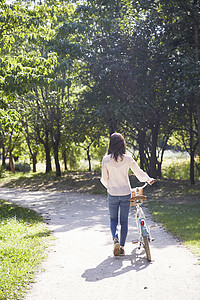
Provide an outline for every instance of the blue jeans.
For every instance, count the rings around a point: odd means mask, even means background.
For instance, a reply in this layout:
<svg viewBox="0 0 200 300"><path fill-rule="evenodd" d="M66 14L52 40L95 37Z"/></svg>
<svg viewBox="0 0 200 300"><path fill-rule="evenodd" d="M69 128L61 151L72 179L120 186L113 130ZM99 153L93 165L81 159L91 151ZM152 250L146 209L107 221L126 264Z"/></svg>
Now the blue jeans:
<svg viewBox="0 0 200 300"><path fill-rule="evenodd" d="M131 194L123 196L113 196L109 194L108 193L108 198L110 217L110 227L113 239L118 237L118 220L119 210L120 212L120 223L121 227L120 234L120 245L124 247L128 231L128 217L129 213L130 203Z"/></svg>

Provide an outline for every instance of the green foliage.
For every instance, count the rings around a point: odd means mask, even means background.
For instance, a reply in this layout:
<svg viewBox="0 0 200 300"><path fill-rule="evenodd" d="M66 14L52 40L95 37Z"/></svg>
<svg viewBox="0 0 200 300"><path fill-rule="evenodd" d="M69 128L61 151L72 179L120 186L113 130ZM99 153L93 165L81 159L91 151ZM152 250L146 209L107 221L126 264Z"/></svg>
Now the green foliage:
<svg viewBox="0 0 200 300"><path fill-rule="evenodd" d="M16 110L12 108L4 110L5 109L0 109L0 116L1 120L0 127L0 134L7 133L17 133L22 130L22 125L20 121L20 117Z"/></svg>
<svg viewBox="0 0 200 300"><path fill-rule="evenodd" d="M9 5L3 0L0 5L1 18L0 23L0 49L1 53L0 66L0 88L3 99L0 107L6 111L11 110L15 116L19 116L18 124L22 123L24 136L28 145L31 159L35 162L42 145L48 158L47 148L53 149L59 175L59 163L58 154L68 149L72 142L84 147L91 157L98 147L102 137L106 137L115 130L124 133L130 148L138 154L142 167L155 176L162 176L160 171L163 160L163 154L170 136L176 129L181 135L182 144L187 147L191 156L197 151L198 133L197 95L199 88L198 50L199 46L195 37L195 30L200 22L197 10L199 3L188 0L140 1L77 1L73 4L69 1L48 1L17 1ZM13 135L10 146L8 137L16 121L9 123L9 114L5 113L0 126L3 133L1 144L14 151L19 148L20 138L17 146ZM75 166L76 157L72 155L71 165ZM14 128L15 135L19 134L20 128Z"/></svg>
<svg viewBox="0 0 200 300"><path fill-rule="evenodd" d="M15 163L15 171L20 172L27 173L25 172L30 172L31 170L31 168L29 164L28 163L24 163L19 162ZM10 171L11 169L10 170L10 165L8 164L7 163L5 167L6 169L6 170Z"/></svg>
<svg viewBox="0 0 200 300"><path fill-rule="evenodd" d="M173 163L169 166L167 167L163 167L162 174L164 178L177 179L182 179L189 180L190 176L190 163L187 161L180 163ZM197 169L195 167L195 178L196 180L200 180L200 177Z"/></svg>
<svg viewBox="0 0 200 300"><path fill-rule="evenodd" d="M93 159L95 159L101 162L103 157L107 152L109 143L109 139L106 137L101 137L101 140L100 138L99 143L94 145L91 150L92 151L92 155Z"/></svg>
<svg viewBox="0 0 200 300"><path fill-rule="evenodd" d="M0 284L1 287L0 292L0 299L21 299L24 295L30 283L33 282L34 274L38 266L44 258L44 251L47 246L48 237L50 233L42 222L42 218L32 211L1 200L0 205L0 255L1 263L0 267L1 271Z"/></svg>
<svg viewBox="0 0 200 300"><path fill-rule="evenodd" d="M173 179L184 180L189 180L190 178L190 157L188 153L184 151L177 151L177 148L180 149L179 144L175 145L173 142L173 146L176 150L169 150L165 152L163 164L162 173L163 178ZM198 164L198 157L196 157L195 160L195 166L194 170L195 180L199 180Z"/></svg>
<svg viewBox="0 0 200 300"><path fill-rule="evenodd" d="M163 173L162 171L163 176L171 179L189 179L189 163L184 163L181 165L177 163L178 164L173 164L168 167L167 169L163 169Z"/></svg>
<svg viewBox="0 0 200 300"><path fill-rule="evenodd" d="M81 152L79 147L78 147L73 143L69 145L68 146L66 152L67 158L67 162L70 170L75 170L79 167L81 156Z"/></svg>

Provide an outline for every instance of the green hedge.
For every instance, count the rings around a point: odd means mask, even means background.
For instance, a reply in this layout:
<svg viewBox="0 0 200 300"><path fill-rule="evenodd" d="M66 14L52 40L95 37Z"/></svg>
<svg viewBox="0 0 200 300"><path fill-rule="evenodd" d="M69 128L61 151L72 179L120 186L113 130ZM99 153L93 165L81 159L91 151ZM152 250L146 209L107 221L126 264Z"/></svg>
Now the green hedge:
<svg viewBox="0 0 200 300"><path fill-rule="evenodd" d="M22 172L26 173L31 171L31 167L30 164L26 163L17 162L16 164L15 162L15 171L18 172ZM6 163L6 166L5 167L7 171L8 171L12 170L10 168L10 164Z"/></svg>

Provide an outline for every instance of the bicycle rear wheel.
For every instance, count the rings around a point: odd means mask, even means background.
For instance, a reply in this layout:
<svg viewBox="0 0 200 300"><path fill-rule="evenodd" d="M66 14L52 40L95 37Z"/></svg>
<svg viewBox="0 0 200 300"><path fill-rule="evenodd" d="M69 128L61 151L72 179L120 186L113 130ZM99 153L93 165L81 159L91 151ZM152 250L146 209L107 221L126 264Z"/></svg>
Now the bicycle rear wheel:
<svg viewBox="0 0 200 300"><path fill-rule="evenodd" d="M143 238L144 246L147 258L148 261L151 261L151 255L150 250L148 237L147 236L143 236Z"/></svg>

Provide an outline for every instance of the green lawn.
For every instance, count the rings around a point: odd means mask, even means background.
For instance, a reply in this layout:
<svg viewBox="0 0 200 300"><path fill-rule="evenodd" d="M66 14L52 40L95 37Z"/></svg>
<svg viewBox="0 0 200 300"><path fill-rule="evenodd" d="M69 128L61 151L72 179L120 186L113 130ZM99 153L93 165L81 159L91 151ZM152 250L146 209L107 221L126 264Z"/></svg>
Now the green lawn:
<svg viewBox="0 0 200 300"><path fill-rule="evenodd" d="M194 186L190 186L188 182L184 181L168 181L166 180L163 185L160 183L158 183L158 188L155 187L153 192L149 196L149 201L146 202L145 205L149 210L152 214L154 220L160 223L174 236L181 240L185 246L189 247L193 252L200 256L200 185L199 183Z"/></svg>
<svg viewBox="0 0 200 300"><path fill-rule="evenodd" d="M49 244L51 238L50 233L43 221L43 219L34 212L28 209L20 207L0 199L0 275L0 299L22 299L24 295L34 278L34 274L42 260L45 258L46 252L45 250Z"/></svg>

